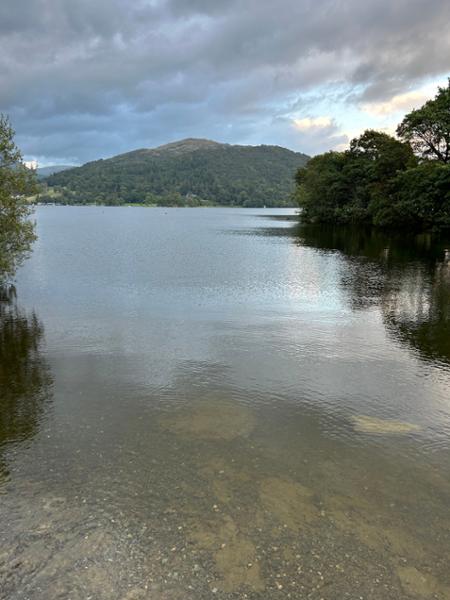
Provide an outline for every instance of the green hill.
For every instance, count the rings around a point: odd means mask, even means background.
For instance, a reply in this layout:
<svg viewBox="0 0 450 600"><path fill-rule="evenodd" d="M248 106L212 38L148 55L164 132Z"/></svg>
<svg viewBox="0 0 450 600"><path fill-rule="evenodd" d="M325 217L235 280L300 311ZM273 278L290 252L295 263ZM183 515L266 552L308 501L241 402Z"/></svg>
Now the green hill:
<svg viewBox="0 0 450 600"><path fill-rule="evenodd" d="M36 168L36 172L38 179L42 179L50 176L54 174L74 167L74 165L53 165L49 166Z"/></svg>
<svg viewBox="0 0 450 600"><path fill-rule="evenodd" d="M211 204L249 206L286 206L292 204L291 195L294 188L294 176L298 167L304 165L310 157L276 146L243 146L224 144L202 139L188 139L151 149L141 149L107 159L96 161L52 175L45 180L48 187L48 193L41 194L40 201L80 204L88 203L117 204L141 203L165 205L206 205Z"/></svg>

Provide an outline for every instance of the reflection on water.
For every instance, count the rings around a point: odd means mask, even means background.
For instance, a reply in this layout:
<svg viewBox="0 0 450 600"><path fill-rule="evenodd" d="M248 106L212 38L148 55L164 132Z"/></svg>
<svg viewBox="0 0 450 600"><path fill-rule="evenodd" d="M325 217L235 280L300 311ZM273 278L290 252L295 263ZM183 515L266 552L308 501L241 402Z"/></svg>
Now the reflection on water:
<svg viewBox="0 0 450 600"><path fill-rule="evenodd" d="M1 394L9 404L2 421L3 459L11 474L0 483L0 598L11 600L128 600L279 599L450 600L450 500L450 392L448 338L448 267L444 243L423 237L410 244L374 232L304 228L267 210L262 220L258 211L67 208L47 208L37 210L40 241L31 260L18 278L23 311L13 302L2 305ZM45 324L45 356L41 323L32 314L33 305Z"/></svg>
<svg viewBox="0 0 450 600"><path fill-rule="evenodd" d="M42 325L34 313L28 314L20 309L16 301L14 288L0 290L0 484L7 471L1 457L3 452L9 450L12 445L28 440L36 433L49 401L51 380L47 366L41 352L41 346L44 334Z"/></svg>
<svg viewBox="0 0 450 600"><path fill-rule="evenodd" d="M361 228L301 225L296 224L290 228L274 228L261 230L268 235L285 235L293 237L297 244L321 250L339 253L346 261L340 284L347 294L348 301L352 309L363 309L373 306L380 306L388 332L402 342L411 345L424 357L450 362L450 240L429 234L423 234L415 236L391 235L378 230Z"/></svg>

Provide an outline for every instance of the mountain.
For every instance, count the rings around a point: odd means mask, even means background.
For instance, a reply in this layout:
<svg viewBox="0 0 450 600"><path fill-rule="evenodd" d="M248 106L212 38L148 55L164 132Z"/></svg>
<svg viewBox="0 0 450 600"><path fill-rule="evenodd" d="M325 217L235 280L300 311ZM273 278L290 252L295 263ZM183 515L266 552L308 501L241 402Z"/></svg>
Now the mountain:
<svg viewBox="0 0 450 600"><path fill-rule="evenodd" d="M107 159L102 159L52 175L45 180L50 193L41 195L41 201L72 203L95 203L109 204L142 203L165 205L206 205L210 204L252 206L285 206L291 204L290 196L294 188L293 180L296 169L306 163L309 157L278 146L248 146L230 145L202 139L186 139L151 149L140 149Z"/></svg>
<svg viewBox="0 0 450 600"><path fill-rule="evenodd" d="M74 165L53 165L51 166L36 168L36 172L38 179L42 179L59 172L70 169L74 167Z"/></svg>

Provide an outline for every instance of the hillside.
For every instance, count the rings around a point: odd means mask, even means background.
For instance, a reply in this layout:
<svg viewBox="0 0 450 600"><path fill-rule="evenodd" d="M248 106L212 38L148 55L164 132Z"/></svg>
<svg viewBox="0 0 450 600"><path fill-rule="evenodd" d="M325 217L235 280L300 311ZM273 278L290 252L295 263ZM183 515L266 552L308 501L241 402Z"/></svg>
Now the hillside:
<svg viewBox="0 0 450 600"><path fill-rule="evenodd" d="M294 187L293 179L296 169L309 159L306 155L275 146L242 146L223 144L203 139L188 139L151 149L140 149L108 159L96 161L55 174L46 179L50 194L41 196L41 201L57 201L67 203L99 203L108 204L141 203L165 205L206 205L210 204L252 206L283 206L291 203L290 197Z"/></svg>
<svg viewBox="0 0 450 600"><path fill-rule="evenodd" d="M42 179L65 170L70 169L74 167L74 165L50 165L52 166L40 167L36 168L36 172L38 179Z"/></svg>

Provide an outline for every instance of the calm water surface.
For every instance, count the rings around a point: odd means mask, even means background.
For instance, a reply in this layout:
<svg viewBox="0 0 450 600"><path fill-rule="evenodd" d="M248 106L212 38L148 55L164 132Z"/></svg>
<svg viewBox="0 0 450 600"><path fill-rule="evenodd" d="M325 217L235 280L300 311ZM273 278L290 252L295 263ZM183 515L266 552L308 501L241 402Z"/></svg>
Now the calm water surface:
<svg viewBox="0 0 450 600"><path fill-rule="evenodd" d="M298 599L450 599L450 242L423 236L414 240L387 237L379 233L298 226L290 210L175 209L41 207L36 214L39 238L32 257L17 275L17 297L0 302L0 598L40 600L198 600L203 598Z"/></svg>

